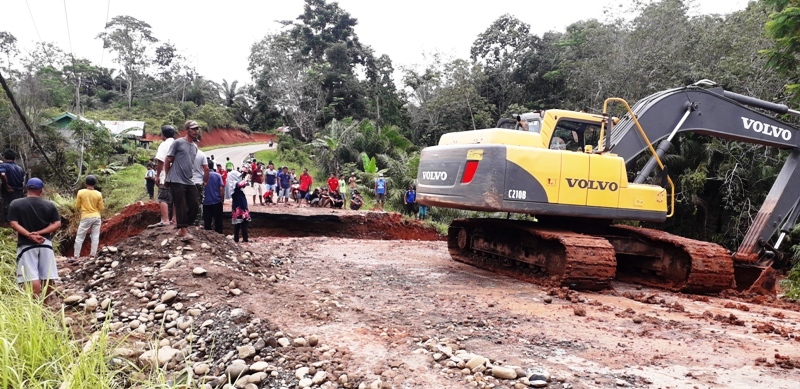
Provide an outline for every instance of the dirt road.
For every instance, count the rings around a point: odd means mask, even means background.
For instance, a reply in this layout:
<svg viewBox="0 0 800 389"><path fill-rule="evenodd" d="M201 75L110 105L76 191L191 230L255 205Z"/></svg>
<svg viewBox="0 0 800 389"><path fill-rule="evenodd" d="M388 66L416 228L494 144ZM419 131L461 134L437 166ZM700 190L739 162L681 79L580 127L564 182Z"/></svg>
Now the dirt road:
<svg viewBox="0 0 800 389"><path fill-rule="evenodd" d="M662 388L795 388L800 370L800 304L767 298L683 295L616 281L612 289L595 294L529 284L452 261L444 243L431 228L393 213L357 212L292 207L266 208L253 219L252 243L240 245L210 231L197 231L194 248L182 247L171 229L143 229L155 211L146 204L133 206L116 217L120 234L105 236L104 244L119 245L96 260L73 266L62 262L63 294L75 298L70 306L89 311L89 300L115 303L111 326L119 335L133 339L163 338L153 320L171 316L165 324L173 351L185 347L193 331L217 346L214 352L191 354L195 379L224 383L236 352L254 370L259 361L246 347L261 344L258 358L276 365L271 375L258 378L256 388L310 387L331 388L525 388L530 387L567 388L643 387ZM163 304L167 291L175 291L179 302ZM243 321L230 321L235 311L253 316ZM311 367L326 375L313 385ZM316 349L295 340L318 338ZM145 352L147 342L139 342L132 356ZM203 325L183 333L194 319ZM177 371L183 362L173 359L168 365ZM275 344L285 336L293 346Z"/></svg>
<svg viewBox="0 0 800 389"><path fill-rule="evenodd" d="M434 362L435 354L426 350L426 340L433 339L504 364L530 369L546 369L552 377L550 387L602 387L721 388L797 388L798 370L775 367L776 353L791 363L799 358L798 312L716 297L688 296L617 283L614 292L584 293L553 291L486 272L451 261L444 242L384 241L314 237L310 238L260 238L248 248L254 252L271 251L277 247L290 248L291 276L273 295L249 294L238 303L276 323L287 332L316 334L338 348L349 350L352 367L369 380L379 378L395 387L436 388L472 387L476 378L446 360ZM515 381L494 382L501 387L514 387Z"/></svg>

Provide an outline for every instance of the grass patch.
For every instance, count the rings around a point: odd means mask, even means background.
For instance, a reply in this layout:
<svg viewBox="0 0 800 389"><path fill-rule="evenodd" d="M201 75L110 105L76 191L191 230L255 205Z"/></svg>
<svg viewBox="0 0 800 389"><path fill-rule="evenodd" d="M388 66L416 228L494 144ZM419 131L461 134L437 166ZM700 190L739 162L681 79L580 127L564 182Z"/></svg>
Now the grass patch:
<svg viewBox="0 0 800 389"><path fill-rule="evenodd" d="M123 383L122 371L111 368L109 363L113 346L109 341L107 328L94 334L89 342L78 341L64 324L63 311L52 312L28 291L17 287L15 277L15 235L11 229L0 229L0 309L0 388L110 388L121 387Z"/></svg>
<svg viewBox="0 0 800 389"><path fill-rule="evenodd" d="M99 177L100 182L99 185L102 190L106 209L103 213L103 217L109 217L119 212L126 206L134 203L138 201L146 201L148 197L145 186L145 179L146 167L136 164L127 167L109 176Z"/></svg>

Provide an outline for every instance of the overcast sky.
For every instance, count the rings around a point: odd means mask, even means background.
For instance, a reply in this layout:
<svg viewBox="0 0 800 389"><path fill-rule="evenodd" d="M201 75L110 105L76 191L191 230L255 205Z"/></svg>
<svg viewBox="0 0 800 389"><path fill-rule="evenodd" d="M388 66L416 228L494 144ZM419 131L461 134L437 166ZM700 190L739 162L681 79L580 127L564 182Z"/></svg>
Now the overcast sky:
<svg viewBox="0 0 800 389"><path fill-rule="evenodd" d="M195 66L201 75L219 83L222 79L248 81L247 60L251 44L268 34L278 31L276 20L296 19L303 11L303 0L199 0L195 1L157 0L3 0L3 21L0 30L14 34L23 50L30 48L38 41L53 42L68 52L72 50L76 57L89 58L95 65L112 66L112 54L103 51L102 42L94 37L104 29L106 21L117 15L129 15L151 24L154 35L162 41L172 42ZM539 35L547 31L562 31L573 22L593 18L602 19L605 7L631 2L619 0L480 0L468 1L440 0L339 0L340 7L359 20L355 30L362 43L371 46L377 55L388 54L397 68L425 64L423 53L441 52L452 57L468 58L470 46L477 36L501 15L508 13L531 25L532 32ZM694 12L724 14L745 8L749 0L696 0Z"/></svg>

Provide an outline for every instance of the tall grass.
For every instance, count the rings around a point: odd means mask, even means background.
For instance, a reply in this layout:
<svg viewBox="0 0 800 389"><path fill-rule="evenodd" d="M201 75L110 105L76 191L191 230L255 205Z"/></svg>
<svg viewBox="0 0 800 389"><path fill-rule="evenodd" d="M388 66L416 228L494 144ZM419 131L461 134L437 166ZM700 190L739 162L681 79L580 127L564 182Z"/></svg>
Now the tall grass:
<svg viewBox="0 0 800 389"><path fill-rule="evenodd" d="M0 306L0 388L64 388L120 388L123 381L119 371L109 367L111 345L106 328L93 335L90 344L78 341L64 324L63 311L53 312L29 291L17 287L15 277L15 238L10 229L0 229Z"/></svg>

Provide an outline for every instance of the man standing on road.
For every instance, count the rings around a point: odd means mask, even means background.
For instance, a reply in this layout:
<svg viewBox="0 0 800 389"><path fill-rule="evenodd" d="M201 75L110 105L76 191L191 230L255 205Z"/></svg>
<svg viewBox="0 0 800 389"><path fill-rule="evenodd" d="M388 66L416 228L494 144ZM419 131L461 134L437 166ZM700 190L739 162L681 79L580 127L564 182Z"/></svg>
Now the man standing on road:
<svg viewBox="0 0 800 389"><path fill-rule="evenodd" d="M184 127L187 132L185 136L174 141L167 156L165 167L167 177L166 183L170 190L176 217L176 226L178 230L178 236L186 242L194 238L188 231L189 225L195 220L198 209L198 198L197 189L192 179L196 156L198 149L195 143L199 133L199 126L195 121L190 120L185 123ZM203 182L207 181L207 172Z"/></svg>
<svg viewBox="0 0 800 389"><path fill-rule="evenodd" d="M271 196L276 193L277 189L277 176L278 172L274 168L274 164L269 160L267 168L264 172L266 191ZM274 205L272 198L270 198L267 204L273 203Z"/></svg>
<svg viewBox="0 0 800 389"><path fill-rule="evenodd" d="M232 161L230 161L230 157L226 157L226 161L225 166L226 171L230 172L232 171L234 166Z"/></svg>
<svg viewBox="0 0 800 389"><path fill-rule="evenodd" d="M282 197L283 198L286 206L289 206L289 197L291 189L291 175L288 170L288 167L284 166L281 172L277 175L278 183L278 203L280 203Z"/></svg>
<svg viewBox="0 0 800 389"><path fill-rule="evenodd" d="M149 227L159 227L169 225L174 217L174 212L170 190L165 184L166 174L164 167L168 153L174 140L175 132L175 128L171 125L165 125L161 127L162 137L162 142L159 146L156 155L157 164L156 169L158 192L158 201L161 212L161 221Z"/></svg>
<svg viewBox="0 0 800 389"><path fill-rule="evenodd" d="M381 210L384 210L385 204L385 200L386 194L388 190L388 186L386 181L384 178L383 173L379 173L379 176L375 183L374 191L376 195L376 200L379 205Z"/></svg>
<svg viewBox="0 0 800 389"><path fill-rule="evenodd" d="M100 212L104 209L103 195L94 187L98 184L95 175L88 175L85 179L86 188L78 191L76 198L75 208L81 212L81 218L75 240L73 258L69 261L73 262L79 258L80 254L87 232L91 231L90 235L91 245L90 257L96 257L100 234L101 224L101 216Z"/></svg>
<svg viewBox="0 0 800 389"><path fill-rule="evenodd" d="M308 200L307 196L310 189L313 183L313 179L308 172L308 168L304 168L303 172L299 178L299 186L298 188L299 192L299 196L301 204L304 202L308 204Z"/></svg>
<svg viewBox="0 0 800 389"><path fill-rule="evenodd" d="M198 148L192 174L192 181L197 188L198 198L198 210L196 218L193 222L195 226L200 226L203 219L203 210L202 205L204 202L204 195L205 193L204 186L208 179L209 173L209 162L202 150Z"/></svg>
<svg viewBox="0 0 800 389"><path fill-rule="evenodd" d="M0 166L0 179L2 182L2 188L0 188L0 192L2 192L2 213L0 221L4 223L7 221L7 213L9 205L12 201L23 197L24 170L14 162L17 156L15 151L8 149L3 152L4 161Z"/></svg>
<svg viewBox="0 0 800 389"><path fill-rule="evenodd" d="M43 192L43 182L37 178L31 178L27 183L27 197L14 200L10 205L8 211L8 218L11 228L18 233L17 250L17 283L30 283L33 293L37 296L49 297L51 290L51 283L59 279L55 258L51 241L53 233L57 231L61 225L60 216L54 204L41 197Z"/></svg>
<svg viewBox="0 0 800 389"><path fill-rule="evenodd" d="M404 199L404 204L405 212L410 216L414 216L416 219L417 215L416 200L416 195L415 188L411 185L408 190L405 194Z"/></svg>
<svg viewBox="0 0 800 389"><path fill-rule="evenodd" d="M329 191L330 192L337 191L339 188L339 182L337 178L336 177L335 173L331 172L329 179L327 181L327 187Z"/></svg>
<svg viewBox="0 0 800 389"><path fill-rule="evenodd" d="M207 183L204 189L203 210L204 230L212 230L211 226L212 218L214 221L214 231L221 234L223 233L223 207L224 191L225 187L220 174L212 171L209 174Z"/></svg>
<svg viewBox="0 0 800 389"><path fill-rule="evenodd" d="M259 162L254 166L251 172L251 180L253 184L254 189L253 198L253 205L256 206L256 197L258 197L260 205L264 206L264 200L263 196L264 192L264 180L263 163Z"/></svg>

